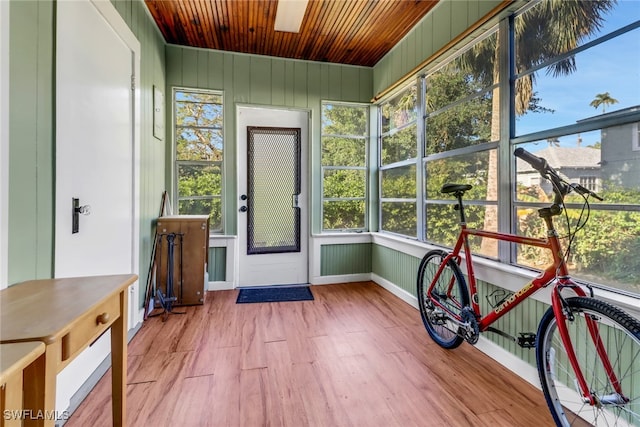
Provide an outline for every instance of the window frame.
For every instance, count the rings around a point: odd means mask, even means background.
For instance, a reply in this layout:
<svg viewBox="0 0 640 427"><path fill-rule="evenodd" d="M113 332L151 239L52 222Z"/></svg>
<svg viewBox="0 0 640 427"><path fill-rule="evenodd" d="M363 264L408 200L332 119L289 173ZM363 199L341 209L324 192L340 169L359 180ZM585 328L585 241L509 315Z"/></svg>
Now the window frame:
<svg viewBox="0 0 640 427"><path fill-rule="evenodd" d="M497 36L502 40L499 44L503 50L499 56L501 62L497 65L503 77L494 86L500 91L500 138L496 140L460 149L439 153L426 153L424 99L420 100L422 111L418 116L418 144L423 150L415 167L426 174L425 168L428 161L497 148L498 160L498 200L502 201L498 206L498 231L508 233L515 233L517 228L516 213L518 207L536 208L530 203L519 202L516 198L515 159L512 152L522 144L584 132L599 130L619 125L633 124L632 151L640 150L640 109L632 107L620 114L609 114L553 128L547 128L527 134L516 135L514 89L514 81L518 78L546 67L558 60L572 56L632 31L640 26L639 21L596 37L567 53L529 69L515 73L514 31L513 26L516 17L538 3L534 1L515 12L495 18L492 25L471 34L456 45L448 46L445 52L405 81L405 88L412 84L423 84L425 74L434 72L457 58L478 41L497 29ZM439 204L455 204L455 200L426 199L426 184L419 180L416 184L416 198L419 209L417 240L429 245L442 246L426 239L426 211L425 204L430 201ZM383 115L379 111L378 116L379 151L378 160L380 191L378 213L381 233L396 234L385 230L382 225L382 171L413 163L413 159L386 165L382 165L381 123ZM524 267L517 263L515 245L508 242L499 242L497 261L506 265ZM591 208L597 211L640 212L640 203L614 203L605 205L592 204ZM606 293L625 294L637 299L640 294L622 289L606 286L607 280L603 276L598 283L589 283ZM380 107L395 97L404 88L385 95L375 103ZM470 200L471 205L487 205L492 203L482 200ZM577 208L576 204L567 204L568 209ZM576 274L580 282L588 283ZM456 103L466 102L462 99Z"/></svg>
<svg viewBox="0 0 640 427"><path fill-rule="evenodd" d="M220 228L210 226L209 235L223 235L225 228L225 204L224 200L225 188L224 178L225 172L225 131L224 118L225 114L224 97L224 92L220 90L205 89L177 86L173 86L172 91L171 105L172 107L172 182L174 210L175 214L181 214L179 210L180 201L185 200L219 200L220 206ZM177 151L177 132L178 128L197 128L197 126L178 126L177 122L176 101L176 97L178 92L189 93L197 93L216 96L220 97L221 114L222 118L220 127L207 127L211 129L219 130L222 137L222 160L203 161L187 160L178 160ZM179 172L180 166L208 166L206 165L218 166L220 170L220 195L195 196L181 197L179 193L179 180L180 176Z"/></svg>
<svg viewBox="0 0 640 427"><path fill-rule="evenodd" d="M419 123L424 114L420 79L409 82L402 86L378 103L377 128L378 134L377 141L378 157L377 161L378 171L378 217L379 231L410 239L419 240L421 227L419 222L422 217L420 202L418 194L421 188L420 179L422 175L419 166L419 159L422 155L423 137L421 133ZM383 122L382 117L384 105L394 100L402 94L409 91L414 90L414 86L416 91L416 109L415 118L396 128L391 128L387 131L383 133ZM396 170L411 166L415 166L416 172L416 197L412 198L389 198L383 197L383 172L387 171ZM415 205L416 219L414 234L413 236L383 229L383 203L403 203ZM382 156L383 148L383 138L403 131L415 125L416 151L416 157L394 161L390 163L383 164Z"/></svg>
<svg viewBox="0 0 640 427"><path fill-rule="evenodd" d="M321 233L364 232L369 231L369 211L370 207L369 194L369 176L370 154L369 145L370 137L371 105L367 103L348 102L338 101L322 100L320 112L321 119L320 130L320 227ZM343 107L366 108L366 135L361 135L325 134L322 122L323 109L325 105L338 105ZM324 137L335 138L343 138L357 140L361 140L364 145L364 166L329 165L324 166L322 157ZM353 170L362 171L364 175L364 193L362 197L347 197L325 198L325 172L333 170L337 171L346 170ZM325 202L339 202L341 201L362 201L364 204L363 223L363 227L351 228L325 228L324 224Z"/></svg>

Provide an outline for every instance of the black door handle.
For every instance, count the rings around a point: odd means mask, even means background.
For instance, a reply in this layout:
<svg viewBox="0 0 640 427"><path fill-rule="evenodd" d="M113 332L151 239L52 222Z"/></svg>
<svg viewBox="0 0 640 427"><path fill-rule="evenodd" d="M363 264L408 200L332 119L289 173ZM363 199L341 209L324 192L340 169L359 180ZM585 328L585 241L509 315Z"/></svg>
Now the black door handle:
<svg viewBox="0 0 640 427"><path fill-rule="evenodd" d="M80 206L79 199L77 198L72 198L72 234L79 233L79 214L86 215L90 215L91 211L91 207L88 205Z"/></svg>
<svg viewBox="0 0 640 427"><path fill-rule="evenodd" d="M241 206L239 209L240 212L246 212L248 210L247 206Z"/></svg>

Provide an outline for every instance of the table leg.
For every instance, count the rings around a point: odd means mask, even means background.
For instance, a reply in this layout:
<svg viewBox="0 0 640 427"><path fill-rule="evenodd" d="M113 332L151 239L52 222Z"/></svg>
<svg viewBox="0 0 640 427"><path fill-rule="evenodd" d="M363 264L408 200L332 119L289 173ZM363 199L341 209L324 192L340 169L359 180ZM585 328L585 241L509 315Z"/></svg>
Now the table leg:
<svg viewBox="0 0 640 427"><path fill-rule="evenodd" d="M0 405L0 409L2 409L2 413L0 417L0 427L18 427L22 426L23 407L22 396L23 382L22 371L18 371L18 372L10 376L0 391L2 401Z"/></svg>
<svg viewBox="0 0 640 427"><path fill-rule="evenodd" d="M57 367L57 361L61 356L61 345L59 340L46 346L45 353L41 356L24 370L24 405L25 413L24 426L36 426L55 427L55 410Z"/></svg>
<svg viewBox="0 0 640 427"><path fill-rule="evenodd" d="M112 373L112 404L113 426L122 427L126 425L126 391L127 369L127 331L128 323L127 319L128 307L128 288L120 292L120 317L111 325L111 351Z"/></svg>

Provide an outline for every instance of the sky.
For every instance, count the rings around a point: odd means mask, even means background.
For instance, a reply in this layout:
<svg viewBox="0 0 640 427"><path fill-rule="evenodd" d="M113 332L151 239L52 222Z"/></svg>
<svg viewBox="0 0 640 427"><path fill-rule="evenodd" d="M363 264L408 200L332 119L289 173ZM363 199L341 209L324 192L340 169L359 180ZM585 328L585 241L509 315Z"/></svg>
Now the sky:
<svg viewBox="0 0 640 427"><path fill-rule="evenodd" d="M596 94L608 92L618 103L606 106L606 113L634 106L640 105L640 27L623 35L576 55L577 71L567 76L554 78L546 75L546 69L541 69L536 74L535 91L542 107L553 109L554 113L530 113L517 119L516 129L518 136L559 126L574 124L579 120L602 114L602 107L596 109L589 105L595 98ZM600 37L631 23L640 20L640 0L619 0L614 9L606 15L604 27L591 38ZM600 130L580 135L583 147L600 141ZM577 139L576 135L560 138L561 146L574 146Z"/></svg>

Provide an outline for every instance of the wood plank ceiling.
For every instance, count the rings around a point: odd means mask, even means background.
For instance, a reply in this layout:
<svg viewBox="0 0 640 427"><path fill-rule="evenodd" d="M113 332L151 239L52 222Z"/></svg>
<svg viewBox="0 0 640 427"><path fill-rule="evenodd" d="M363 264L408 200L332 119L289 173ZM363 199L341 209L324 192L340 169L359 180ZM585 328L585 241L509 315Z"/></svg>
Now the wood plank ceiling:
<svg viewBox="0 0 640 427"><path fill-rule="evenodd" d="M299 33L275 31L274 26L278 0L144 0L165 39L170 44L296 59L366 66L373 66L430 10L434 7L438 0L310 0Z"/></svg>

